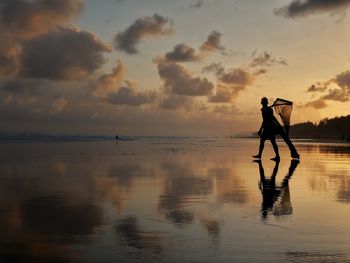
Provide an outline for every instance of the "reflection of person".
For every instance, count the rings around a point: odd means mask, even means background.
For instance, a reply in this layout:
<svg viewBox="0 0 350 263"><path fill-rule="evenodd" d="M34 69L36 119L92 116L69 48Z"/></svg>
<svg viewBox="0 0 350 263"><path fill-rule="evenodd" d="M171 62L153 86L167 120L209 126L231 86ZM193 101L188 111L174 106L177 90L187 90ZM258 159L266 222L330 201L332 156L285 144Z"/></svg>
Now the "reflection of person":
<svg viewBox="0 0 350 263"><path fill-rule="evenodd" d="M261 160L254 161L259 164L260 182L259 184L261 193L263 198L261 208L261 218L266 219L269 212L272 211L273 215L277 216L288 215L292 214L292 206L290 201L289 180L293 174L299 162L298 160L292 160L290 166L289 170L287 174L283 180L281 186L276 186L276 178L278 171L279 165L279 161L276 161L271 177L268 179L265 177L264 170Z"/></svg>
<svg viewBox="0 0 350 263"><path fill-rule="evenodd" d="M275 137L277 134L281 136L288 146L291 154L291 158L299 158L300 156L286 133L283 128L275 117L272 108L268 106L268 99L265 97L261 99L262 109L261 109L263 121L261 127L258 132L260 139L259 153L257 155L253 155L254 158L261 158L264 146L266 140L270 140L272 145L275 152L275 157L271 160L280 160L279 152Z"/></svg>

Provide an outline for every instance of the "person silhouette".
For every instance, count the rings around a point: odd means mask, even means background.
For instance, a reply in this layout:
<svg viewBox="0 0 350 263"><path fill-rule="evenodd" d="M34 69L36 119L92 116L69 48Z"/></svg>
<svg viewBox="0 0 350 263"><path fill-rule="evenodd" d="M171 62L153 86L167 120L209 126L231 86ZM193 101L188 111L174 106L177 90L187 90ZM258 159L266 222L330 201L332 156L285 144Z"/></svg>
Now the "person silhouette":
<svg viewBox="0 0 350 263"><path fill-rule="evenodd" d="M265 176L264 169L261 160L255 160L254 162L258 163L259 167L260 180L259 185L260 190L262 195L261 214L262 219L267 219L268 213L272 211L273 215L278 216L289 215L293 212L292 205L290 200L290 196L289 181L299 163L299 160L292 159L287 175L284 178L280 186L276 186L276 177L278 173L279 165L279 161L276 161L271 177L268 180Z"/></svg>
<svg viewBox="0 0 350 263"><path fill-rule="evenodd" d="M299 160L300 156L289 138L287 134L284 130L282 126L275 117L273 113L273 109L268 106L268 100L265 96L261 100L262 107L261 109L263 121L261 126L258 132L260 139L259 151L257 155L253 155L254 158L260 159L262 155L264 149L264 145L266 140L270 140L273 147L275 153L275 157L271 159L277 161L280 159L278 146L277 145L275 135L280 135L285 142L289 148L292 158L297 158Z"/></svg>

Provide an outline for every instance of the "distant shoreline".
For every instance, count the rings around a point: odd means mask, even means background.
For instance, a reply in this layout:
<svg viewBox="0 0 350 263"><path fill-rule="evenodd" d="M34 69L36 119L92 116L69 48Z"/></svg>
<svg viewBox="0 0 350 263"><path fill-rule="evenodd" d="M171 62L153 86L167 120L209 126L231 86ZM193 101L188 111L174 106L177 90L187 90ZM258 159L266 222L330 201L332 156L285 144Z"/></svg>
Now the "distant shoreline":
<svg viewBox="0 0 350 263"><path fill-rule="evenodd" d="M156 141L169 142L192 141L200 141L207 142L225 139L225 140L244 139L251 139L258 140L260 137L253 135L245 135L223 136L214 137L214 136L199 137L183 136L127 136L119 135L117 141L116 139L115 135L75 135L55 134L33 133L0 133L0 143L50 143L73 142L116 142L114 141L124 142L129 141L142 142L152 142ZM292 140L299 143L307 142L320 143L331 143L350 144L350 141L333 138L300 138L292 137ZM277 139L280 140L280 139L277 135Z"/></svg>
<svg viewBox="0 0 350 263"><path fill-rule="evenodd" d="M208 137L174 136L138 136L118 135L118 138L116 140L116 135L77 135L57 134L35 133L0 133L0 143L39 143L62 142L68 142L101 141L153 141L162 140L160 141L169 140L173 141L188 140L211 140L225 137Z"/></svg>

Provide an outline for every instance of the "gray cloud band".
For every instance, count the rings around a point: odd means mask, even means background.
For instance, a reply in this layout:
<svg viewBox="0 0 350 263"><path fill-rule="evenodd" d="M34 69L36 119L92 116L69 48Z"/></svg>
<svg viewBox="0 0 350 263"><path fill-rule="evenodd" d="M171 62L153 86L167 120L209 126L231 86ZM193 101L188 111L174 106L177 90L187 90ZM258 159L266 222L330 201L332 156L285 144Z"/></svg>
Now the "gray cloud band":
<svg viewBox="0 0 350 263"><path fill-rule="evenodd" d="M350 0L308 0L304 1L298 0L294 0L289 4L283 7L274 10L274 14L288 18L297 18L306 16L317 13L324 12L332 12L342 10L350 5Z"/></svg>
<svg viewBox="0 0 350 263"><path fill-rule="evenodd" d="M327 100L342 102L350 101L350 69L337 75L333 78L325 82L318 82L310 86L307 90L307 92L314 93L318 93L322 94L327 93L323 95L318 99L307 103L305 106L309 106L313 107L317 109L325 108L327 106L325 102ZM332 88L332 84L338 87Z"/></svg>

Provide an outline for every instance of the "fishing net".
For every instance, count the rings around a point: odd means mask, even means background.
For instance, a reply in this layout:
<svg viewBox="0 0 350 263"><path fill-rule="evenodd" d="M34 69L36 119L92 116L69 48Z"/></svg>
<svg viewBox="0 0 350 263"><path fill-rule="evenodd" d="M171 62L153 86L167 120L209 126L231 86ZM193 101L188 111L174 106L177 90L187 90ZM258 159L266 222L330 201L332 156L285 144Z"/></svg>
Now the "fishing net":
<svg viewBox="0 0 350 263"><path fill-rule="evenodd" d="M281 216L288 215L292 214L293 210L292 205L290 199L290 194L289 187L287 184L287 187L283 188L282 187L281 194L275 203L274 203L272 211L275 216Z"/></svg>
<svg viewBox="0 0 350 263"><path fill-rule="evenodd" d="M289 131L291 115L293 108L293 102L286 100L278 98L277 98L271 106L272 107L274 108L275 112L279 115L284 126L284 128L288 136Z"/></svg>

